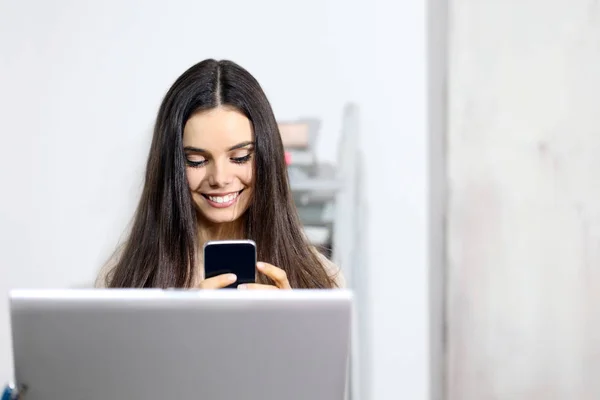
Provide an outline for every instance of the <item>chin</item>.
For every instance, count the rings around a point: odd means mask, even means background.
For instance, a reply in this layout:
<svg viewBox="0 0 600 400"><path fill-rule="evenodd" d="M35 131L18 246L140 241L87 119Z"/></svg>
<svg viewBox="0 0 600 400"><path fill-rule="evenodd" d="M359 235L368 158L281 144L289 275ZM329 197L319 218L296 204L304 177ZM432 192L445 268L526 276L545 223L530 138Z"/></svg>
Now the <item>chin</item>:
<svg viewBox="0 0 600 400"><path fill-rule="evenodd" d="M221 224L230 223L239 220L245 213L237 213L232 216L231 213L224 213L226 212L221 213L212 211L206 212L205 210L199 209L200 218L212 224Z"/></svg>

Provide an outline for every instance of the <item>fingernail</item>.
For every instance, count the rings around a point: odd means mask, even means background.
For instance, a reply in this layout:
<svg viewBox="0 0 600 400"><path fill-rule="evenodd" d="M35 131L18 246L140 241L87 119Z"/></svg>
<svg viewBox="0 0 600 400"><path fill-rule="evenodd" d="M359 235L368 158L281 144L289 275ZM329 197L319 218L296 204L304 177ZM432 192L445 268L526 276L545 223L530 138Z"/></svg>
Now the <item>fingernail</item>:
<svg viewBox="0 0 600 400"><path fill-rule="evenodd" d="M237 280L237 276L234 274L229 274L227 278L228 281L233 283L234 282Z"/></svg>
<svg viewBox="0 0 600 400"><path fill-rule="evenodd" d="M237 286L238 290L247 290L247 288L248 288L246 284L241 284Z"/></svg>
<svg viewBox="0 0 600 400"><path fill-rule="evenodd" d="M263 269L264 267L264 263L262 262L258 262L257 264L257 268L259 269Z"/></svg>

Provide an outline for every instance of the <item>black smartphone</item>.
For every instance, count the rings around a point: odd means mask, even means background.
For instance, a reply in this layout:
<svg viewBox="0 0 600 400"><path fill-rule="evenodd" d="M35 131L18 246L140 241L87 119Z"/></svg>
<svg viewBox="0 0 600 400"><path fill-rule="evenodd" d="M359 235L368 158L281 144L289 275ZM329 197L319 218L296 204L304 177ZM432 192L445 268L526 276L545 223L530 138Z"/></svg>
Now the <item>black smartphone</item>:
<svg viewBox="0 0 600 400"><path fill-rule="evenodd" d="M250 240L232 240L230 241L209 241L204 246L204 261L205 279L223 274L232 273L237 276L237 281L225 288L237 288L238 284L255 283L256 277L256 246L254 241Z"/></svg>

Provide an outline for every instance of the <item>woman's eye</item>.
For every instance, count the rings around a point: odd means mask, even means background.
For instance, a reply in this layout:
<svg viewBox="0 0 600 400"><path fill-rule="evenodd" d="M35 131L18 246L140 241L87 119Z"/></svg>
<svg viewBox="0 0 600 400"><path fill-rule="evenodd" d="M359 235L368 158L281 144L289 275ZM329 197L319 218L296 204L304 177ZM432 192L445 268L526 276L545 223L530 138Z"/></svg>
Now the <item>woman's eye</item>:
<svg viewBox="0 0 600 400"><path fill-rule="evenodd" d="M204 165L207 161L204 156L196 155L188 155L186 159L188 165L192 167L198 167Z"/></svg>
<svg viewBox="0 0 600 400"><path fill-rule="evenodd" d="M241 164L245 163L249 161L251 157L251 153L247 154L247 155L239 157L232 157L231 159L234 163Z"/></svg>

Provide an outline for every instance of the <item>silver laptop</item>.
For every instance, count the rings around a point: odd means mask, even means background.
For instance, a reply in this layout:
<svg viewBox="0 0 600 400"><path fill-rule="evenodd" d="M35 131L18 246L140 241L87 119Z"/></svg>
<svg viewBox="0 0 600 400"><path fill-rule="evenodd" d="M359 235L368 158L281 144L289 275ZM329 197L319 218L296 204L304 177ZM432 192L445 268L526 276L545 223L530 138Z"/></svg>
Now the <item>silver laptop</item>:
<svg viewBox="0 0 600 400"><path fill-rule="evenodd" d="M346 290L243 291L229 290L199 291L149 290L49 290L11 291L10 298L16 384L25 388L24 400L149 400L153 399L254 400L341 400L345 396L350 340L352 294Z"/></svg>

